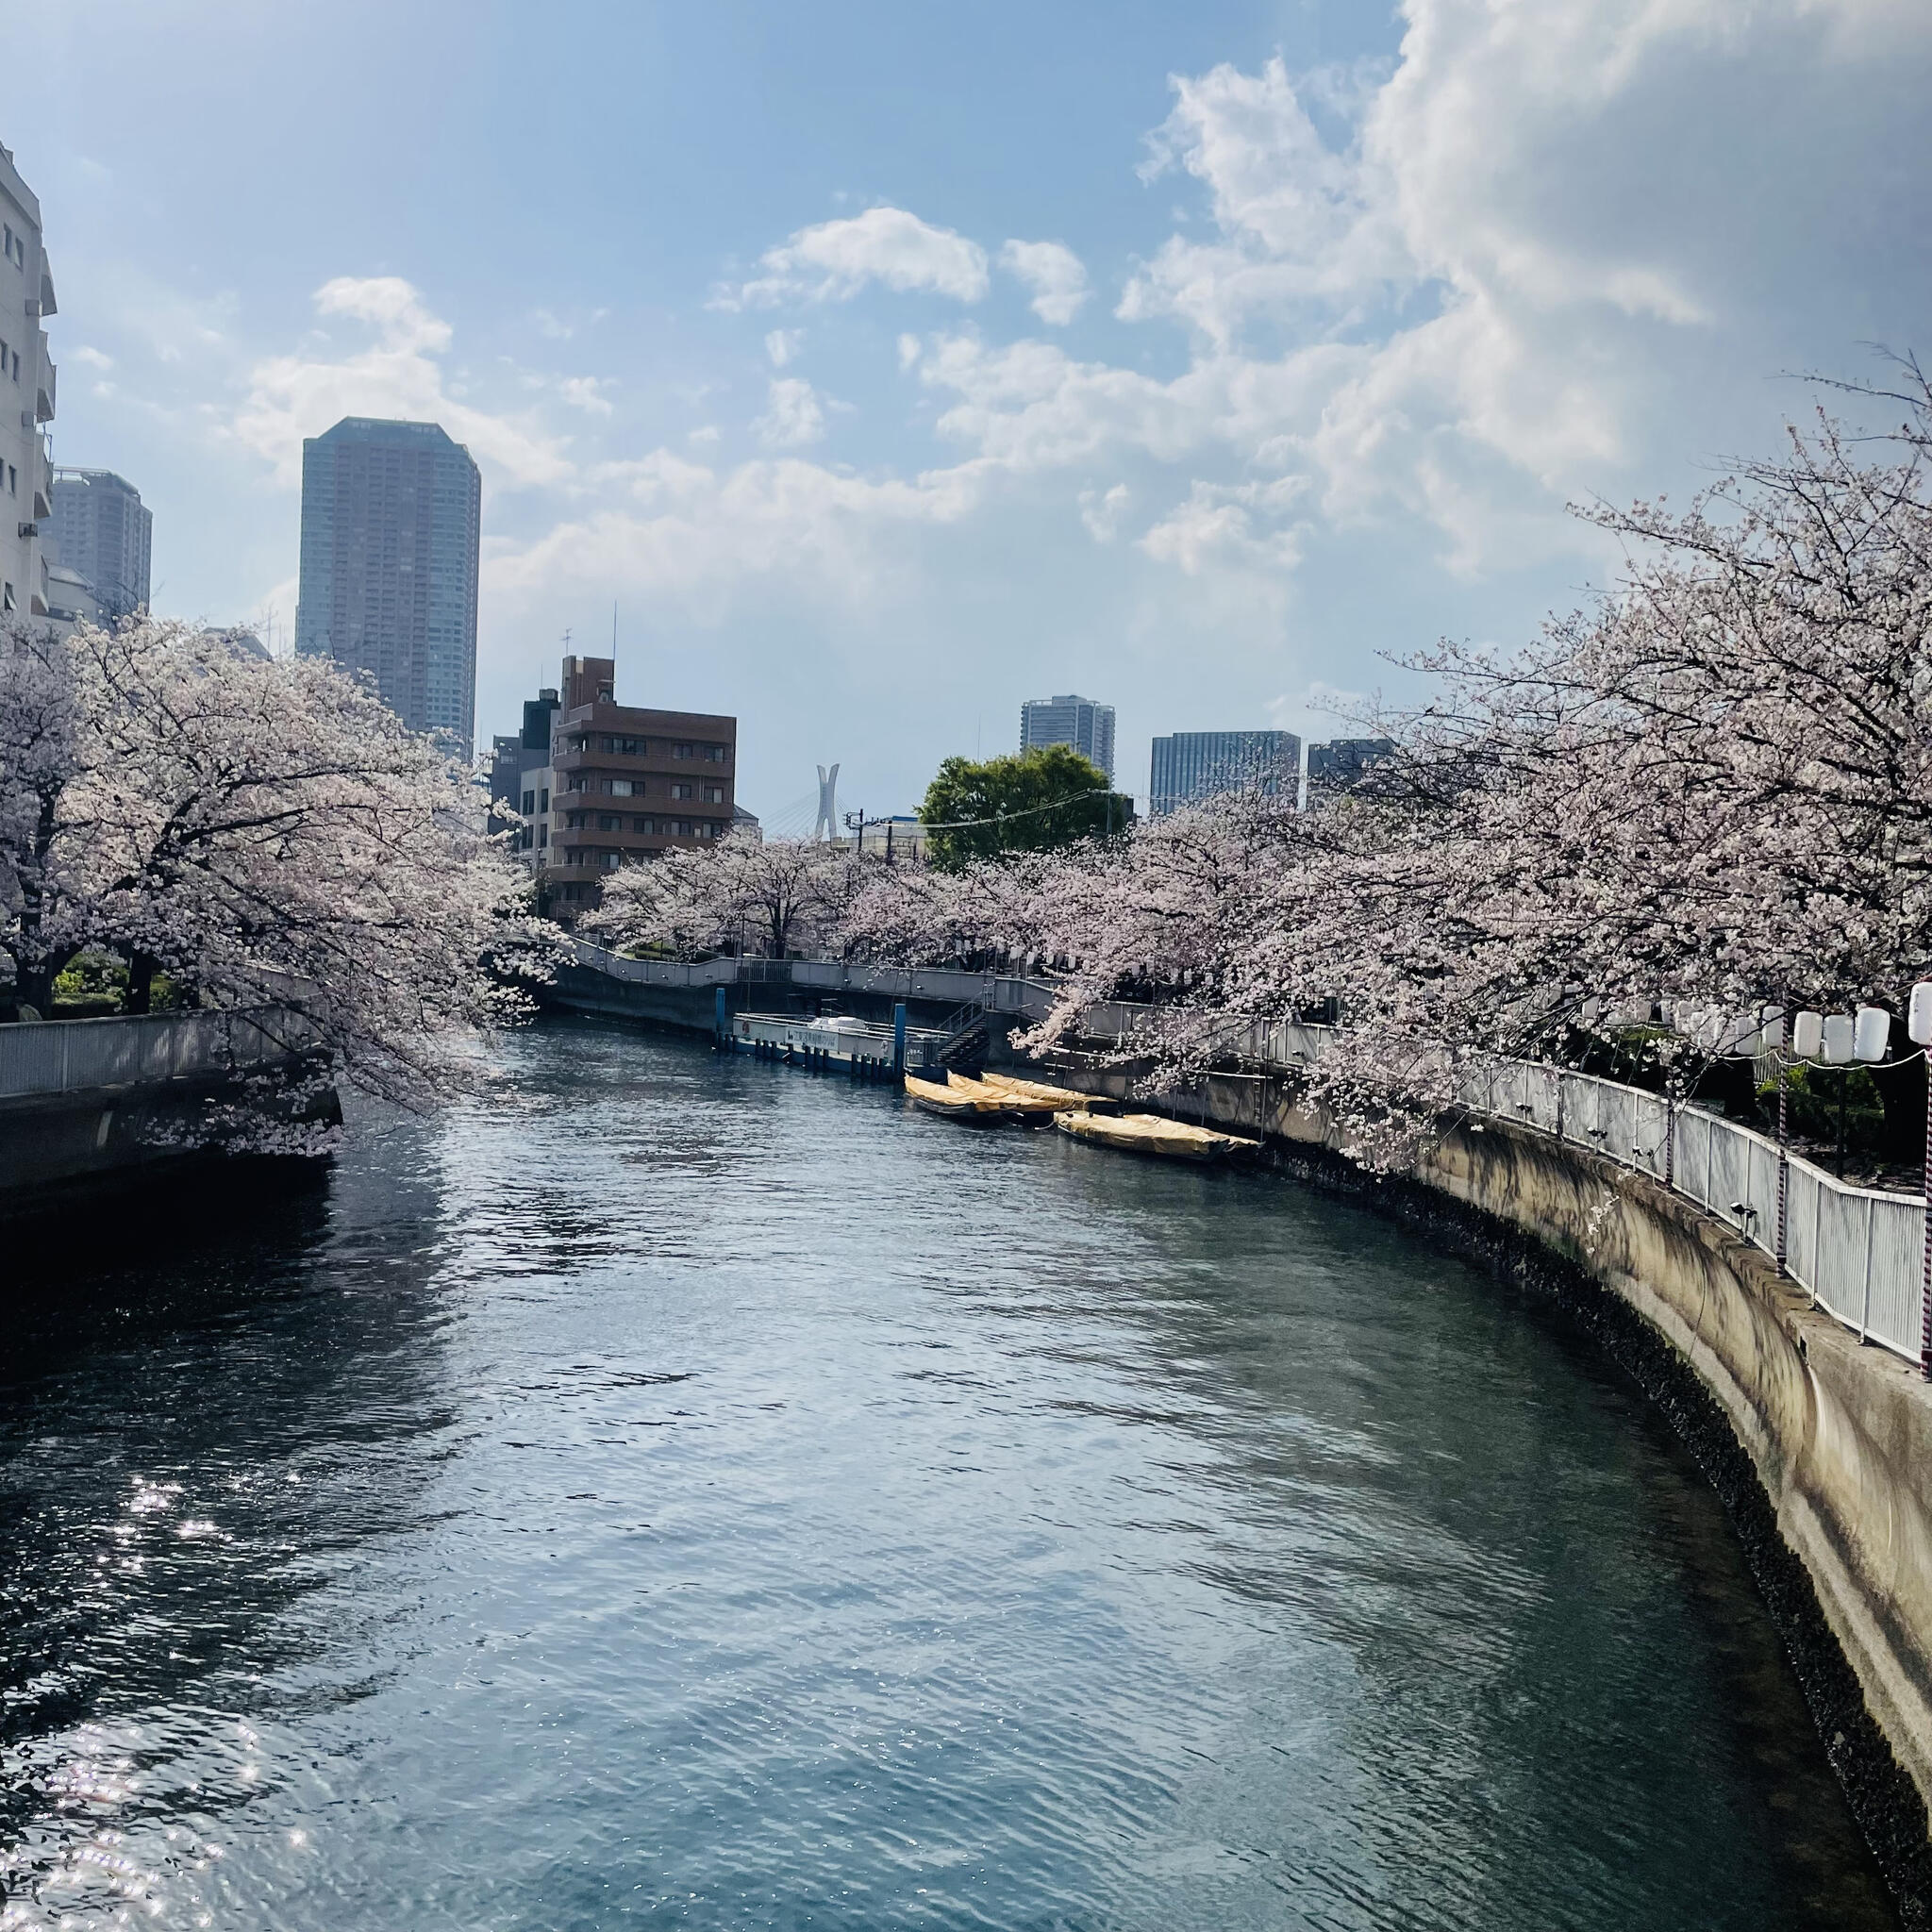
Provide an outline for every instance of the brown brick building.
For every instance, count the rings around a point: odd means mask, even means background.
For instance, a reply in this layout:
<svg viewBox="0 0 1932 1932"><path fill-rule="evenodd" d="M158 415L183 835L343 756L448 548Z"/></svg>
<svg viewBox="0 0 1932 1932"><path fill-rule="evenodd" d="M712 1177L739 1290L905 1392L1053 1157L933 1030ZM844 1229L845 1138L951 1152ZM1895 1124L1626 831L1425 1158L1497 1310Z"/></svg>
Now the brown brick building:
<svg viewBox="0 0 1932 1932"><path fill-rule="evenodd" d="M600 879L614 868L674 849L701 846L726 835L735 811L736 719L727 716L667 711L616 704L613 659L572 656L563 658L558 708L552 716L550 764L523 773L522 812L526 820L525 845L554 912L566 919L593 906L601 895Z"/></svg>

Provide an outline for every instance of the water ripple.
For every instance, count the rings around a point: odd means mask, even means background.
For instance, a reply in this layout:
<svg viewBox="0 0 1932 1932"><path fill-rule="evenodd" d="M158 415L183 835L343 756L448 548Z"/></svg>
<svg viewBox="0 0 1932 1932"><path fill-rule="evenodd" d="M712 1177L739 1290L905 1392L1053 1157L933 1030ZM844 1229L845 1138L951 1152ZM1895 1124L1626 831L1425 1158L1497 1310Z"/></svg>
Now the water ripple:
<svg viewBox="0 0 1932 1932"><path fill-rule="evenodd" d="M1541 1312L1375 1221L1264 1176L1164 1172L1043 1135L965 1135L883 1094L588 1024L519 1037L491 1092L436 1123L364 1112L326 1191L157 1262L112 1263L23 1306L0 1379L0 1926L377 1927L1284 1927L1486 1932L1678 1925L1765 1932L1891 1924L1716 1506L1653 1417Z"/></svg>

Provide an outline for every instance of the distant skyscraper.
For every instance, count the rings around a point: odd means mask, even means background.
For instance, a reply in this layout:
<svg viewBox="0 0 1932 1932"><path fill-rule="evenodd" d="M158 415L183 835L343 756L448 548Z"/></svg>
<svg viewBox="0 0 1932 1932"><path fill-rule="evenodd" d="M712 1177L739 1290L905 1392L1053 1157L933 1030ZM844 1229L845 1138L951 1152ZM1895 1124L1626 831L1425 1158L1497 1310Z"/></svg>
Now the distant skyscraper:
<svg viewBox="0 0 1932 1932"><path fill-rule="evenodd" d="M1072 693L1024 702L1022 708L1020 750L1024 751L1054 744L1068 744L1098 765L1111 781L1114 770L1114 708Z"/></svg>
<svg viewBox="0 0 1932 1932"><path fill-rule="evenodd" d="M437 425L350 418L304 444L300 577L296 624L297 653L332 657L346 667L372 673L379 694L411 730L448 732L468 754L473 739L480 506L480 475L469 454Z"/></svg>
<svg viewBox="0 0 1932 1932"><path fill-rule="evenodd" d="M1286 792L1291 801L1298 796L1301 746L1296 735L1274 729L1171 734L1153 739L1149 812L1158 818L1185 804L1237 790L1251 789L1270 793Z"/></svg>
<svg viewBox="0 0 1932 1932"><path fill-rule="evenodd" d="M60 564L77 573L92 588L104 616L125 616L149 605L152 514L142 504L138 491L119 475L106 470L58 468L54 474L52 529Z"/></svg>
<svg viewBox="0 0 1932 1932"><path fill-rule="evenodd" d="M1369 769L1393 753L1393 741L1387 739L1341 739L1309 746L1307 758L1308 791L1311 801L1318 793L1344 791L1357 783Z"/></svg>

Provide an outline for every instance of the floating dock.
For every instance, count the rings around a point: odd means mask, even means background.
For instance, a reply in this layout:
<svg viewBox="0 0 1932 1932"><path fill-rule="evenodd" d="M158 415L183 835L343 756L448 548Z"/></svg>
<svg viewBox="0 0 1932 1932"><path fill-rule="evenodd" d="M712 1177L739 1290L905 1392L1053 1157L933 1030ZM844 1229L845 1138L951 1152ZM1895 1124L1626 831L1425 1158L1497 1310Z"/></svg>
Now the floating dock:
<svg viewBox="0 0 1932 1932"><path fill-rule="evenodd" d="M947 1036L938 1030L866 1022L850 1016L806 1017L745 1012L732 1015L719 1033L720 1047L805 1069L845 1073L858 1080L897 1081L903 1066L922 1066L936 1058Z"/></svg>

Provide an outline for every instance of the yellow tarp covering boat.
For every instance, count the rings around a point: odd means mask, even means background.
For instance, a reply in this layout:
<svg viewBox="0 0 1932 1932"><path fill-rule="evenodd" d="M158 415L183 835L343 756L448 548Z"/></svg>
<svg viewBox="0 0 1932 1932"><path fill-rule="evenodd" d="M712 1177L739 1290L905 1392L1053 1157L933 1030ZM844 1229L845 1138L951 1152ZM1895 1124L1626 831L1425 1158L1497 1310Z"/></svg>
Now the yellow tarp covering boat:
<svg viewBox="0 0 1932 1932"><path fill-rule="evenodd" d="M979 1076L979 1084L995 1091L1009 1093L1017 1099L1045 1104L1055 1111L1084 1110L1090 1107L1092 1097L1078 1091L989 1071Z"/></svg>
<svg viewBox="0 0 1932 1932"><path fill-rule="evenodd" d="M968 1080L944 1083L928 1081L908 1074L904 1078L904 1091L923 1109L974 1124L998 1124L1012 1117L1013 1101Z"/></svg>
<svg viewBox="0 0 1932 1932"><path fill-rule="evenodd" d="M1256 1152L1259 1142L1150 1114L1134 1114L1108 1117L1072 1110L1058 1115L1057 1127L1074 1137L1126 1151L1200 1162L1213 1161Z"/></svg>

